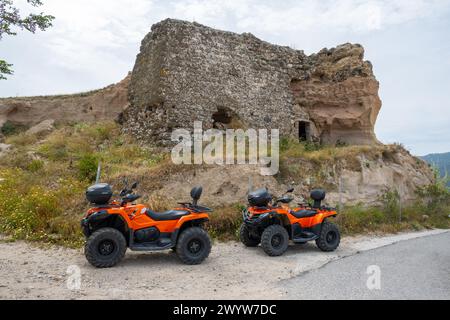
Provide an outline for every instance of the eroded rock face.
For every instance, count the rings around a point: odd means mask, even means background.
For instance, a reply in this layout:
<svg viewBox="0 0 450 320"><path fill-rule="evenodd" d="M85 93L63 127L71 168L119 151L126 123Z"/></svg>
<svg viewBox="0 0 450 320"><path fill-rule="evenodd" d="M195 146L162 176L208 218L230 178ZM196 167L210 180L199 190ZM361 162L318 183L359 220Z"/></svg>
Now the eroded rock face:
<svg viewBox="0 0 450 320"><path fill-rule="evenodd" d="M345 169L341 171L341 195L335 191L329 193L328 200L332 203L338 203L340 198L344 204L354 204L361 203L365 205L375 205L380 203L380 195L387 190L396 191L399 193L402 203L409 203L417 198L416 191L418 187L428 185L434 182L434 176L432 171L425 162L417 158L413 157L407 152L403 151L399 151L394 155L393 159L383 159L369 160L360 155L361 166L361 170L357 171Z"/></svg>
<svg viewBox="0 0 450 320"><path fill-rule="evenodd" d="M321 142L332 144L343 142L354 144L369 144L377 141L374 131L374 125L381 106L381 101L378 95L379 84L373 75L371 63L363 60L364 50L360 45L345 44L329 50L324 49L317 54L310 57L314 62L312 74L307 80L292 80L291 85L295 103L301 108L306 110L313 125L311 129L311 135Z"/></svg>
<svg viewBox="0 0 450 320"><path fill-rule="evenodd" d="M32 127L46 120L53 120L60 123L75 122L92 122L111 119L116 119L119 115L128 105L128 95L129 75L125 79L118 83L99 90L84 93L68 95L28 97L12 98L0 98L0 127L7 121L23 126Z"/></svg>
<svg viewBox="0 0 450 320"><path fill-rule="evenodd" d="M51 132L54 128L54 122L56 122L52 119L47 119L30 128L26 131L26 134L41 134Z"/></svg>
<svg viewBox="0 0 450 320"><path fill-rule="evenodd" d="M3 143L0 143L0 157L2 157L8 153L12 148L12 145Z"/></svg>
<svg viewBox="0 0 450 320"><path fill-rule="evenodd" d="M290 186L295 188L293 205L304 200L310 200L309 195L311 190L318 187L326 189L327 193L324 204L338 206L340 202L344 205L353 205L360 204L364 206L378 205L382 204L381 196L388 190L398 192L403 205L407 205L417 198L416 191L418 187L428 185L434 182L433 172L423 160L413 157L404 149L385 146L386 152L374 157L363 152L346 160L339 160L328 166L321 166L305 159L295 159L295 163L304 169L304 174L299 173L288 177L260 176L258 166L244 165L199 167L194 170L176 173L165 177L165 180L154 193L167 199L174 204L188 194L192 185L201 185L205 189L200 202L213 207L227 206L238 203L243 204L247 203L247 194L249 187L253 189L267 187L273 195L281 196ZM318 183L313 174L320 168L324 171L319 174L324 176L324 181Z"/></svg>
<svg viewBox="0 0 450 320"><path fill-rule="evenodd" d="M278 128L283 135L329 143L343 142L353 144L369 144L377 142L373 129L381 103L378 94L378 83L373 74L371 63L363 60L364 49L358 44L346 44L308 56L301 51L264 42L250 34L238 34L213 29L196 23L167 19L153 26L151 31L144 39L131 76L130 93L130 105L123 117L125 131L129 132L141 139L164 144L170 142L170 134L174 128L192 129L194 121L202 121L204 128L224 128L238 126L256 128Z"/></svg>

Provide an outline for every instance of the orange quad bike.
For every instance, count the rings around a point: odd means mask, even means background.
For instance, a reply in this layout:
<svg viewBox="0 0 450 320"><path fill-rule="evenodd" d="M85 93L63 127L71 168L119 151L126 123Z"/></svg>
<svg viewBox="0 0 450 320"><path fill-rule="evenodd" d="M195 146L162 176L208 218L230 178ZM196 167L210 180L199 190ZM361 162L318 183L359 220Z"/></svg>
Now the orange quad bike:
<svg viewBox="0 0 450 320"><path fill-rule="evenodd" d="M282 197L274 199L267 189L260 189L248 194L249 207L243 211L243 222L240 229L240 238L242 243L249 247L256 247L260 243L264 251L270 256L278 256L283 254L287 250L290 239L295 243L304 243L314 240L319 248L323 251L334 251L338 246L340 242L340 235L339 230L336 225L329 221L329 217L335 217L337 213L335 208L327 207L321 205L321 201L325 198L325 191L320 189L316 189L311 192L311 197L314 201L313 204L299 204L299 207L291 208L288 205L294 198L287 193L292 193L294 189L290 188Z"/></svg>
<svg viewBox="0 0 450 320"><path fill-rule="evenodd" d="M128 248L134 251L148 251L172 249L184 263L193 265L200 263L208 257L211 249L210 237L203 227L208 220L211 209L197 204L202 192L202 187L196 187L191 190L192 203L179 203L180 207L164 212L155 212L143 205L133 203L141 197L133 192L138 183L134 183L129 189L125 180L125 187L119 194L121 199L110 201L113 193L110 185L103 183L98 183L88 188L86 192L86 197L93 207L88 210L87 214L81 221L83 232L86 237L85 252L86 259L94 266L101 268L111 267L120 262Z"/></svg>

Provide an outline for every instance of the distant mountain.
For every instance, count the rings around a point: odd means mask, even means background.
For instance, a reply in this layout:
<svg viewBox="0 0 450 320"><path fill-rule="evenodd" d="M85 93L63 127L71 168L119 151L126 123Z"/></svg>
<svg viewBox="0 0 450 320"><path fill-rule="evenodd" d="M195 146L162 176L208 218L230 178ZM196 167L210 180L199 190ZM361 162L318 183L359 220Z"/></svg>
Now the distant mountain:
<svg viewBox="0 0 450 320"><path fill-rule="evenodd" d="M439 170L441 177L445 176L446 173L449 177L450 175L450 152L446 152L448 153L438 153L430 154L420 157L421 158L435 167ZM450 180L446 185L450 186Z"/></svg>

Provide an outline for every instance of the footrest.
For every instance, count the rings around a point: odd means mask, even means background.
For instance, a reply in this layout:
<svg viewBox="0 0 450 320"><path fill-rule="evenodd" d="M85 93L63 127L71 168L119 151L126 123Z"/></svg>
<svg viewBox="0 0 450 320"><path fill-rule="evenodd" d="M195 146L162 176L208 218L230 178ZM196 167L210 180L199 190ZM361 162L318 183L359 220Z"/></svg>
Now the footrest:
<svg viewBox="0 0 450 320"><path fill-rule="evenodd" d="M154 242L140 243L134 243L131 247L130 245L130 250L135 251L151 251L164 250L169 249L173 247L172 241L169 239L162 239Z"/></svg>
<svg viewBox="0 0 450 320"><path fill-rule="evenodd" d="M311 232L306 231L302 231L299 235L292 239L294 243L302 243L314 240L318 238L319 237L315 234Z"/></svg>

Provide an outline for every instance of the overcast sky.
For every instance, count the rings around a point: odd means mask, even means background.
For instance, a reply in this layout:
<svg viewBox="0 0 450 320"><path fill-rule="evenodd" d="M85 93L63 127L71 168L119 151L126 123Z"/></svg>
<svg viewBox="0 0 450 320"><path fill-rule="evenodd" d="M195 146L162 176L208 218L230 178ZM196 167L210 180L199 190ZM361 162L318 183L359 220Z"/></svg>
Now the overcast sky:
<svg viewBox="0 0 450 320"><path fill-rule="evenodd" d="M142 0L80 0L74 1L44 0L45 4L40 10L56 17L53 28L33 35L23 32L15 37L5 37L0 42L0 58L14 64L15 74L5 81L0 81L0 97L71 93L99 88L120 80L131 70L142 39L152 24L169 17L198 22L212 27L238 32L250 32L263 40L304 50L308 54L346 42L359 43L365 47L366 53L365 58L373 62L375 75L380 82L380 94L383 104L376 126L377 137L384 142L401 142L416 155L450 151L450 0L435 0L371 1L351 0L335 1L323 0L319 1L209 0L162 1ZM23 8L28 8L25 0L15 0Z"/></svg>

